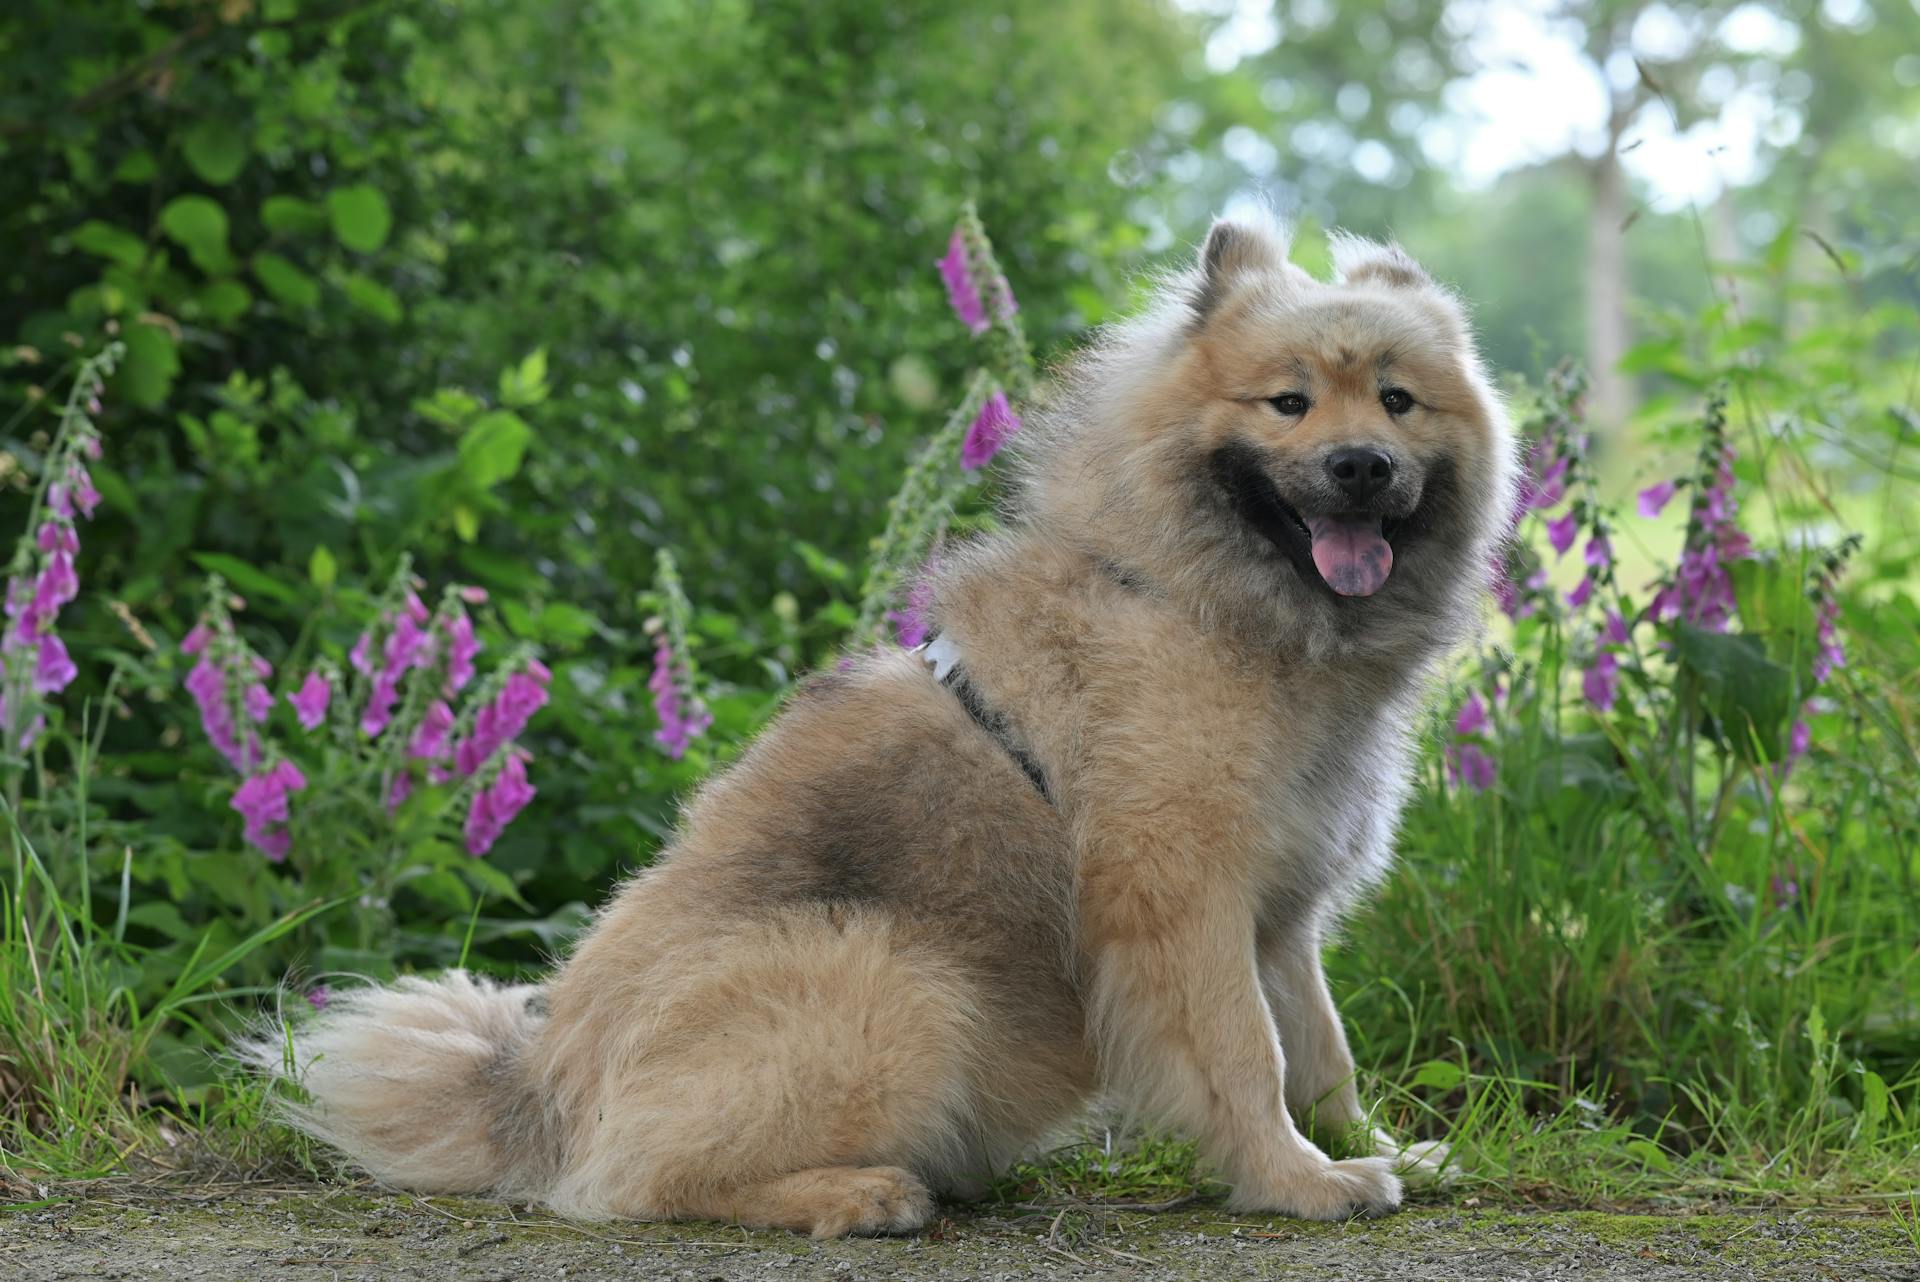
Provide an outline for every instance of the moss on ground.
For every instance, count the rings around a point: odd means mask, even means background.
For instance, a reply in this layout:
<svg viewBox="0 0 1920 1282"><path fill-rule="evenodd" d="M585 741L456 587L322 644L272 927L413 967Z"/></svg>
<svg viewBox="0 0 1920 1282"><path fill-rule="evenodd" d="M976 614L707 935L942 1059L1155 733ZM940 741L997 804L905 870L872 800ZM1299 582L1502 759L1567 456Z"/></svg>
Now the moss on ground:
<svg viewBox="0 0 1920 1282"><path fill-rule="evenodd" d="M517 1208L479 1200L385 1195L356 1186L291 1187L217 1194L158 1189L76 1194L72 1201L0 1213L0 1257L30 1277L89 1278L190 1274L207 1282L258 1282L267 1277L351 1282L401 1276L438 1282L565 1276L572 1282L602 1278L744 1278L929 1279L1128 1276L1169 1282L1236 1277L1384 1282L1425 1277L1470 1282L1549 1275L1593 1278L1860 1279L1920 1282L1920 1253L1903 1227L1889 1216L1796 1211L1661 1215L1423 1206L1383 1220L1326 1224L1237 1215L1206 1201L1156 1213L1078 1205L952 1209L924 1234L908 1238L815 1243L802 1237L709 1224L570 1225Z"/></svg>

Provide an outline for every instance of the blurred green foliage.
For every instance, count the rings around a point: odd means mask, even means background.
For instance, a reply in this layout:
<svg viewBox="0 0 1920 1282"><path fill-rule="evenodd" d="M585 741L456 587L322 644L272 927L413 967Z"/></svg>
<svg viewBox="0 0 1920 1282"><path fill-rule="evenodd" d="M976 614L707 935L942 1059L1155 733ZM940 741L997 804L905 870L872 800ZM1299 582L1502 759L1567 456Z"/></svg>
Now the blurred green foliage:
<svg viewBox="0 0 1920 1282"><path fill-rule="evenodd" d="M1151 4L1070 3L1003 15L943 4L472 3L384 4L236 0L66 8L36 1L0 16L0 324L16 348L0 366L0 399L27 405L75 353L117 335L128 354L106 400L105 510L89 534L85 570L153 634L150 652L91 593L68 627L75 643L123 670L135 695L109 729L101 793L136 851L135 879L167 889L166 925L224 919L234 931L298 896L236 848L219 763L182 721L174 646L191 621L199 572L218 570L248 603L240 625L283 671L322 652L340 661L398 556L410 550L426 579L480 583L500 602L489 643L542 645L558 672L535 813L506 837L493 860L548 906L584 899L650 848L698 763L668 764L649 748L642 602L656 547L674 546L700 603L708 669L758 690L716 700L723 733L756 725L783 679L840 638L860 561L909 449L956 396L968 362L932 269L961 200L977 193L1029 298L1028 331L1054 349L1104 309L1139 250L1108 162L1145 131L1177 64L1179 21ZM445 961L434 936L459 906L419 906L411 956ZM67 702L98 695L111 664L94 662ZM31 463L33 418L0 443ZM0 538L19 533L12 506L0 509Z"/></svg>

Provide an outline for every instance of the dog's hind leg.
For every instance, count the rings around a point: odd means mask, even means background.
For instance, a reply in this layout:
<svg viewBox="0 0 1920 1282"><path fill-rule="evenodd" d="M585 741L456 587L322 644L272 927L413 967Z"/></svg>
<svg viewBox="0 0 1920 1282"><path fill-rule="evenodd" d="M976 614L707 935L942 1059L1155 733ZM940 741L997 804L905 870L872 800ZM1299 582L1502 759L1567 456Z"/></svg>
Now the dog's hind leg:
<svg viewBox="0 0 1920 1282"><path fill-rule="evenodd" d="M924 1226L932 1216L933 1200L925 1184L911 1172L897 1167L836 1166L801 1171L747 1187L712 1192L710 1200L689 1202L681 1213L688 1217L728 1221L752 1227L781 1228L807 1232L816 1237L910 1232Z"/></svg>
<svg viewBox="0 0 1920 1282"><path fill-rule="evenodd" d="M932 1215L928 1183L940 1183L969 1160L969 1051L979 1031L968 984L954 968L881 917L818 907L793 909L697 942L678 938L664 948L646 978L629 975L624 994L586 990L587 1018L601 1031L549 1043L550 1052L593 1071L592 1101L568 1110L578 1119L552 1201L557 1210L581 1216L714 1219L828 1235L912 1231ZM566 1018L565 978L553 1004L556 1025Z"/></svg>

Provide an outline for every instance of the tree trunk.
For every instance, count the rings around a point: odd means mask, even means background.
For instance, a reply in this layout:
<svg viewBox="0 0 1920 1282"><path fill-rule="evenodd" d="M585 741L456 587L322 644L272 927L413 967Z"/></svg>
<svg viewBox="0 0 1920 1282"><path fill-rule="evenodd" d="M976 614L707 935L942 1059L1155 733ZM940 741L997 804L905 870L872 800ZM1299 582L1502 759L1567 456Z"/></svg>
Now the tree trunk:
<svg viewBox="0 0 1920 1282"><path fill-rule="evenodd" d="M1589 379L1588 418L1598 431L1607 432L1622 426L1632 407L1633 390L1628 379L1616 369L1629 344L1627 300L1629 286L1625 236L1628 211L1625 178L1618 159L1618 144L1627 122L1626 113L1616 110L1610 123L1608 146L1587 166L1591 195L1586 271L1586 361Z"/></svg>

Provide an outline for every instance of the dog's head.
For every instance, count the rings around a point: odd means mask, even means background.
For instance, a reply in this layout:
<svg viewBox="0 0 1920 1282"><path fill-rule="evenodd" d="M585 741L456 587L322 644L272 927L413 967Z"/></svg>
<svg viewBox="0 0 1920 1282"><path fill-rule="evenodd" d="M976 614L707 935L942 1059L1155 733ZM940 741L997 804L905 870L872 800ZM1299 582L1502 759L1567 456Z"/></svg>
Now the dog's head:
<svg viewBox="0 0 1920 1282"><path fill-rule="evenodd" d="M1288 262L1286 241L1270 226L1224 221L1213 226L1194 268L1171 283L1161 308L1111 336L1074 375L1068 454L1076 472L1050 468L1032 497L1061 508L1112 557L1140 562L1144 573L1221 591L1314 648L1398 649L1423 635L1448 640L1478 612L1489 550L1504 531L1516 474L1511 430L1482 372L1461 307L1401 250L1349 238L1335 238L1336 279L1321 283ZM1070 494L1074 472L1102 491L1091 504Z"/></svg>

